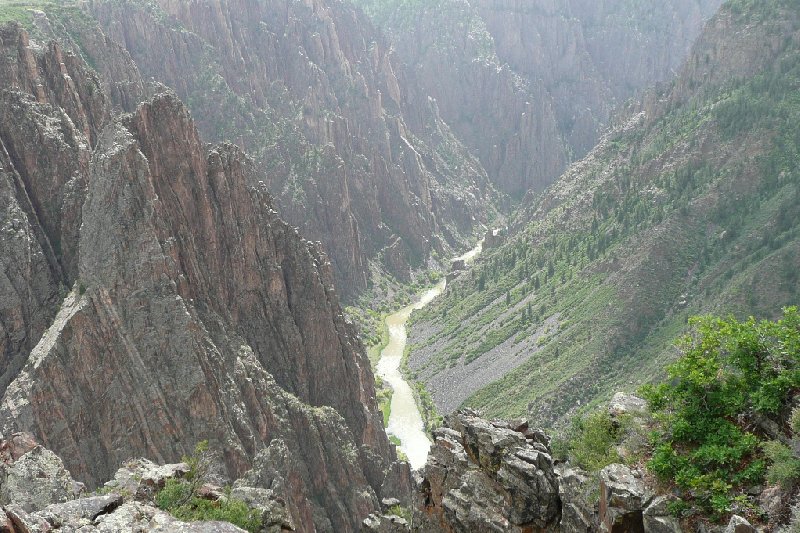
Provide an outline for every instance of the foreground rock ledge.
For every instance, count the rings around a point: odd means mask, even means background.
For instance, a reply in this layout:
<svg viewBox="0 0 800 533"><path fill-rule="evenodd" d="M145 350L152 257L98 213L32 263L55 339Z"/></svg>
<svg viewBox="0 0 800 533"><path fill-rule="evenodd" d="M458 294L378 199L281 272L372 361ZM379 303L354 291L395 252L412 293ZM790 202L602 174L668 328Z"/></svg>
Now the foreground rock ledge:
<svg viewBox="0 0 800 533"><path fill-rule="evenodd" d="M526 423L514 423L483 420L471 411L462 411L446 418L445 426L434 431L435 441L416 493L414 528L418 531L504 531L517 532L553 529L559 524L561 513L561 503L558 480L549 450L549 440L543 432L529 428Z"/></svg>

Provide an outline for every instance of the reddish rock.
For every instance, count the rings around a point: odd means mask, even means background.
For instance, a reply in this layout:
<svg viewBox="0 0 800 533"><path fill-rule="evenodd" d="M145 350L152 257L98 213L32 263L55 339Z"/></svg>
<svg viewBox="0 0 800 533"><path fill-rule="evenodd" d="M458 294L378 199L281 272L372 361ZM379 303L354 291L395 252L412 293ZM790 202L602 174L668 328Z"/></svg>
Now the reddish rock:
<svg viewBox="0 0 800 533"><path fill-rule="evenodd" d="M0 27L0 85L16 89L0 92L14 106L1 106L0 153L0 218L16 225L5 261L23 259L15 273L16 295L0 308L3 332L5 394L0 405L0 430L5 434L29 431L60 456L74 476L92 486L108 478L127 458L144 456L160 463L178 460L204 438L220 453L223 470L234 479L252 467L258 452L283 444L282 462L263 483L278 490L300 532L312 529L315 521L334 524L337 530L357 529L361 520L379 507L377 493L393 455L376 406L372 374L364 350L340 309L327 256L279 218L263 186L252 186L264 178L252 161L233 145L205 146L184 106L173 94L162 94L139 106L133 114L114 120L95 76L74 56L55 45L35 46L20 27ZM56 294L61 283L65 299Z"/></svg>

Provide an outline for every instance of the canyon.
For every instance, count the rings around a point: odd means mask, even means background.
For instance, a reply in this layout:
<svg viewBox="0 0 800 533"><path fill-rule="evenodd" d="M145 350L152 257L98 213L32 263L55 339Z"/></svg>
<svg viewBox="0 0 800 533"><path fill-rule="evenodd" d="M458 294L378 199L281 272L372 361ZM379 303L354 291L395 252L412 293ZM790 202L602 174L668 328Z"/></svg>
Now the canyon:
<svg viewBox="0 0 800 533"><path fill-rule="evenodd" d="M227 522L182 520L166 513L158 495L192 479L197 450L209 447L207 482L192 488L215 510L233 498L258 512L265 531L626 531L678 531L683 526L643 484L645 465L604 465L602 472L585 472L559 455L559 444L538 427L564 428L571 419L662 376L689 316L708 312L776 318L780 308L796 303L798 262L797 65L800 20L795 0L671 0L664 2L461 0L422 2L406 0L96 0L56 3L0 2L0 502L7 531L90 530L241 531ZM374 369L346 303L390 327L384 358ZM392 414L380 412L375 374L396 388ZM427 389L445 424L419 417L420 384ZM421 301L392 315L423 281L441 280ZM461 255L479 240L481 256L468 266ZM788 442L788 402L777 435ZM598 505L580 487L589 483L602 492ZM626 423L612 404L608 412L613 428Z"/></svg>

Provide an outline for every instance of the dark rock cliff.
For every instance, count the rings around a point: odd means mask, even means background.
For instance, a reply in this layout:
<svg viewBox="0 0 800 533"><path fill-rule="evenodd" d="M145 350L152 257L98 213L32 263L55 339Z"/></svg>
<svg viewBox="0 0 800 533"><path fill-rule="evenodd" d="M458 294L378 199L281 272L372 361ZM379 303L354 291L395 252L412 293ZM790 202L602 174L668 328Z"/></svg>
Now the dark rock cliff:
<svg viewBox="0 0 800 533"><path fill-rule="evenodd" d="M111 476L121 462L136 455L163 462L178 459L203 438L221 452L226 474L235 479L253 466L256 455L268 455L270 468L261 475L262 484L279 490L300 530L357 530L361 519L377 508L385 471L393 457L375 401L372 375L363 348L340 310L327 257L277 216L256 165L232 144L205 146L185 106L171 93L162 93L139 105L133 113L113 119L106 86L78 58L54 43L37 44L17 24L0 27L0 92L1 198L4 250L1 306L3 391L0 418L3 433L28 430L62 458L73 475L91 485Z"/></svg>
<svg viewBox="0 0 800 533"><path fill-rule="evenodd" d="M318 1L308 3L242 0L144 3L140 1L110 2L96 0L87 7L110 40L121 45L145 77L150 77L171 87L195 114L199 130L210 140L230 140L247 150L266 173L265 183L288 221L313 240L320 240L333 265L338 287L349 297L363 290L368 285L368 261L377 258L386 242L397 236L412 264L420 265L432 252L463 244L485 217L492 194L481 164L457 141L426 95L411 87L389 47L364 15L347 3ZM108 52L85 41L85 30L67 23L67 33L80 34L80 49L93 63Z"/></svg>

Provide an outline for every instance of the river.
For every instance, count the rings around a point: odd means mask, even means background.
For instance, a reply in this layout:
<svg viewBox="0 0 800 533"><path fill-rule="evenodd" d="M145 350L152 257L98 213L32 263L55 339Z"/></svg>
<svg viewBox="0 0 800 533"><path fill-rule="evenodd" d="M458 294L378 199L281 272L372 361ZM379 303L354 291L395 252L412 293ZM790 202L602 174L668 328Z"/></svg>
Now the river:
<svg viewBox="0 0 800 533"><path fill-rule="evenodd" d="M383 350L376 368L379 376L390 385L393 390L387 433L396 437L400 440L399 450L407 456L411 468L416 470L425 465L431 442L425 432L423 421L411 388L400 372L400 367L407 340L406 324L413 311L422 309L443 292L446 286L446 280L442 279L437 285L424 293L412 304L387 317L385 321L389 332L389 342ZM456 259L462 259L469 264L481 251L483 243L479 243L476 247Z"/></svg>

